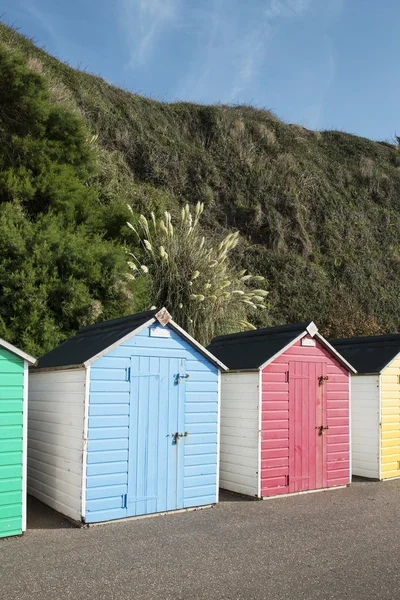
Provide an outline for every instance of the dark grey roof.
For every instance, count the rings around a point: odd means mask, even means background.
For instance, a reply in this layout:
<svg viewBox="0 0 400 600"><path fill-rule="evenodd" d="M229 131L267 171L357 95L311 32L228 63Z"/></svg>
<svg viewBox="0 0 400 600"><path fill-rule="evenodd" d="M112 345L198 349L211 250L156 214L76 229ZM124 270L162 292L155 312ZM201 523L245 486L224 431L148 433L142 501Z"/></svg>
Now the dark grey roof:
<svg viewBox="0 0 400 600"><path fill-rule="evenodd" d="M282 350L304 332L310 324L307 322L243 332L217 337L213 339L207 350L213 354L230 369L235 370L240 370L257 369L271 358Z"/></svg>
<svg viewBox="0 0 400 600"><path fill-rule="evenodd" d="M41 368L62 367L76 365L82 365L88 360L107 348L154 317L158 309L144 312L91 325L80 329L77 334L46 354L39 358L35 368Z"/></svg>
<svg viewBox="0 0 400 600"><path fill-rule="evenodd" d="M380 373L400 352L400 334L387 335L342 339L328 340L331 345L360 373Z"/></svg>

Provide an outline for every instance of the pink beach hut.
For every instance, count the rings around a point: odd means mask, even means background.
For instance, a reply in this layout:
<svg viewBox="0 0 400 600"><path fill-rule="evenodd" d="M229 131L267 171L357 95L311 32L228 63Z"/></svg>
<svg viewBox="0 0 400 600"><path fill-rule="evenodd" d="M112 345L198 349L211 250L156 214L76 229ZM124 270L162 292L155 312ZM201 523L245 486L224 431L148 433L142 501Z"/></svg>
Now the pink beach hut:
<svg viewBox="0 0 400 600"><path fill-rule="evenodd" d="M350 405L350 373L357 372L319 333L313 322L243 332L215 338L207 349L230 369L222 375L220 457L220 488L260 498L344 486L351 482L349 409Z"/></svg>

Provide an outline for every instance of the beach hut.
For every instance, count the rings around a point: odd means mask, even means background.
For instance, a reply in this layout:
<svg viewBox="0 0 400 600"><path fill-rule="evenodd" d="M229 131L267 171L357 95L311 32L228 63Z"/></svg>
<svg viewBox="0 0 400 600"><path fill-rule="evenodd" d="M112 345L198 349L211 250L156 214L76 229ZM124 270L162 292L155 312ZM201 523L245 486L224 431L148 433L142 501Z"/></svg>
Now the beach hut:
<svg viewBox="0 0 400 600"><path fill-rule="evenodd" d="M349 389L349 373L355 370L319 333L313 322L249 331L215 338L207 349L229 367L229 372L222 375L220 482L221 487L231 491L262 498L284 494L295 493L346 485L350 482Z"/></svg>
<svg viewBox="0 0 400 600"><path fill-rule="evenodd" d="M332 344L357 370L358 374L352 378L351 434L352 438L352 471L353 475L382 480L400 476L400 334L333 340Z"/></svg>
<svg viewBox="0 0 400 600"><path fill-rule="evenodd" d="M84 327L73 337L39 359L37 367L32 370L30 380L28 492L37 498L75 521L91 523L214 504L218 498L219 392L220 371L227 368L176 324L165 309L149 311Z"/></svg>
<svg viewBox="0 0 400 600"><path fill-rule="evenodd" d="M28 365L35 364L35 359L0 338L0 538L21 534L26 528L26 451L27 429Z"/></svg>

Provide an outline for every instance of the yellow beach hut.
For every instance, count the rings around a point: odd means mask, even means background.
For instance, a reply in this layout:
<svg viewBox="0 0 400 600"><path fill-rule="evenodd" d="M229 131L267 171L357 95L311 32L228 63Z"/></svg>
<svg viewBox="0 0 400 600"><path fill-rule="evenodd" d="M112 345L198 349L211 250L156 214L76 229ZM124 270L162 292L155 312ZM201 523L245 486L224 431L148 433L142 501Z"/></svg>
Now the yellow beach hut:
<svg viewBox="0 0 400 600"><path fill-rule="evenodd" d="M359 476L381 480L400 477L400 334L333 340L329 342L359 372L351 377L351 426L352 448L352 474Z"/></svg>

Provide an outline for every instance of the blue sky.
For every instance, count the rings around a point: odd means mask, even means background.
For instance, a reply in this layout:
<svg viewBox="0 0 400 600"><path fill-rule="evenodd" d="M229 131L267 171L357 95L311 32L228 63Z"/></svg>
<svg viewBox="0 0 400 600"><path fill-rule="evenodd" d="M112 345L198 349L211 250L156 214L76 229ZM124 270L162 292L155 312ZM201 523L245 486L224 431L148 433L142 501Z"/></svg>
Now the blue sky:
<svg viewBox="0 0 400 600"><path fill-rule="evenodd" d="M164 101L186 100L204 103L248 103L273 110L283 120L315 129L340 129L375 139L391 139L396 131L400 134L400 69L399 0L47 0L2 0L3 20L18 27L51 53L75 66L102 76L109 82L140 94Z"/></svg>

